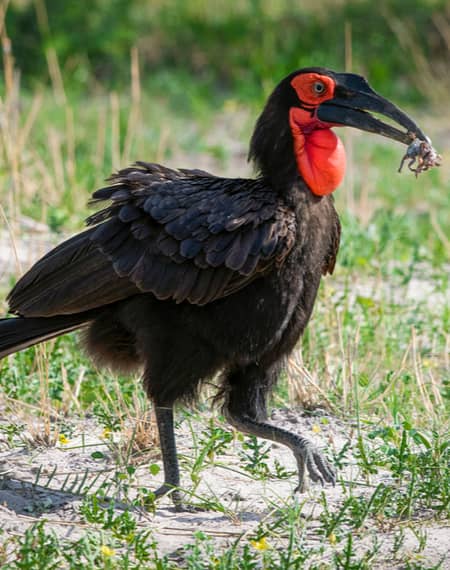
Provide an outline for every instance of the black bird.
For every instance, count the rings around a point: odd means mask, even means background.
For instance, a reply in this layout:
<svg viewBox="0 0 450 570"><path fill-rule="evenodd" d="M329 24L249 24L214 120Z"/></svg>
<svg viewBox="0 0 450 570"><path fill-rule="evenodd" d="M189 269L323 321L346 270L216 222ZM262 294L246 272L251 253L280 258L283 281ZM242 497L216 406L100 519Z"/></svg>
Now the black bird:
<svg viewBox="0 0 450 570"><path fill-rule="evenodd" d="M371 89L363 76L311 67L290 73L274 90L256 124L248 153L259 174L255 179L221 178L199 170L173 170L160 165L140 162L111 176L110 185L93 193L93 204L108 202L87 220L88 229L59 245L37 262L17 283L8 296L9 310L16 318L0 319L0 358L30 346L83 327L86 348L96 362L122 372L142 367L144 388L155 406L166 481L155 493L159 496L171 491L174 504L181 509L180 481L173 424L173 404L195 399L202 382L221 371L219 393L222 398L224 412L231 424L241 431L287 445L297 459L300 490L304 482L305 467L313 481L335 483L335 470L308 440L267 423L266 400L286 359L303 333L311 315L321 276L333 272L340 239L340 225L331 194L342 180L345 168L345 149L330 127L348 125L408 144L415 138L426 141L425 135L407 115ZM405 129L400 130L373 117L369 111L384 115Z"/></svg>

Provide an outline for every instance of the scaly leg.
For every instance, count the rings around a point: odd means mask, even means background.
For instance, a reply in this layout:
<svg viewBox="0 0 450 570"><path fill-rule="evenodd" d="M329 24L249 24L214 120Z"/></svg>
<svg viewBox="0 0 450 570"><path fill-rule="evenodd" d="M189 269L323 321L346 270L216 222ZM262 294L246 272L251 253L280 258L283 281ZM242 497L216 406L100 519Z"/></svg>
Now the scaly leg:
<svg viewBox="0 0 450 570"><path fill-rule="evenodd" d="M224 411L230 423L239 430L248 434L267 439L285 445L291 449L296 459L298 470L298 485L294 491L305 491L305 470L307 469L311 479L316 482L335 484L336 478L335 470L313 443L305 438L273 425L266 421L266 395L275 381L278 373L278 366L266 369L254 364L231 372L227 378L230 388Z"/></svg>
<svg viewBox="0 0 450 570"><path fill-rule="evenodd" d="M335 484L336 478L334 469L314 444L305 438L278 427L265 422L259 422L244 415L240 416L233 416L228 413L227 417L231 424L239 430L245 433L273 441L285 445L291 449L297 462L298 472L298 485L294 491L304 492L306 490L305 479L305 468L307 468L310 477L314 482L319 482L323 485L326 482Z"/></svg>
<svg viewBox="0 0 450 570"><path fill-rule="evenodd" d="M177 454L174 428L173 407L160 407L156 406L155 409L164 469L164 483L155 492L156 497L160 497L170 492L174 505L177 510L182 510L182 500L179 488L180 482L180 477Z"/></svg>

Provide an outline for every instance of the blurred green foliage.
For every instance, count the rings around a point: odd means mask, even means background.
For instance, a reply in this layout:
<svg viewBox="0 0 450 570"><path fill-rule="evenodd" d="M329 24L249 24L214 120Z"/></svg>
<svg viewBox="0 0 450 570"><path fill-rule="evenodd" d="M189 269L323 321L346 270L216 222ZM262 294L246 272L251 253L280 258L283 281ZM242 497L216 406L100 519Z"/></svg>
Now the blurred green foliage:
<svg viewBox="0 0 450 570"><path fill-rule="evenodd" d="M263 99L275 81L294 69L304 66L321 65L343 70L346 61L354 70L367 76L385 95L413 103L426 98L430 79L448 73L448 47L444 38L450 29L450 13L447 0L386 0L375 7L372 0L304 0L238 0L231 2L216 0L80 0L76 3L57 0L11 0L6 19L7 31L13 42L14 57L27 82L48 81L46 50L55 49L65 80L83 90L97 83L118 88L129 81L130 48L138 46L143 76L164 82L167 69L178 70L181 79L196 81L223 91L232 90L247 99ZM416 79L419 74L424 74L423 65L427 66L428 84Z"/></svg>

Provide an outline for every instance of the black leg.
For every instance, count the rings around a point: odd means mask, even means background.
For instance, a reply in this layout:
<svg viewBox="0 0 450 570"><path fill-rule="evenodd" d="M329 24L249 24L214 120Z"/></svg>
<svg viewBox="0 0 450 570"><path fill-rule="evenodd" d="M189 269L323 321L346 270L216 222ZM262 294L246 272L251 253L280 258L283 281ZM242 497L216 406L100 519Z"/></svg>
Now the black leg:
<svg viewBox="0 0 450 570"><path fill-rule="evenodd" d="M232 425L243 432L283 444L291 449L297 462L299 482L296 491L305 491L305 470L307 469L311 480L318 482L335 484L336 479L335 470L323 456L321 452L307 439L266 422L264 411L267 392L273 384L278 370L274 368L270 369L263 369L256 365L252 365L232 372L227 378L230 388L224 412Z"/></svg>
<svg viewBox="0 0 450 570"><path fill-rule="evenodd" d="M173 407L160 407L156 406L155 410L157 422L164 469L164 484L155 491L155 495L159 497L169 493L176 508L182 510L182 504L181 494L179 488L180 482L180 478L176 446L173 415Z"/></svg>
<svg viewBox="0 0 450 570"><path fill-rule="evenodd" d="M149 345L145 350L151 357L144 373L143 380L144 387L150 400L154 403L160 441L164 470L164 483L156 492L156 496L160 497L169 493L177 510L193 510L193 508L184 506L182 502L182 494L179 489L180 478L174 429L173 408L174 402L181 399L194 399L199 384L203 378L210 377L218 367L213 354L209 347L197 342L193 345L193 339L182 335L180 341L176 343L171 340L169 344L164 341L164 337L158 338L158 342Z"/></svg>

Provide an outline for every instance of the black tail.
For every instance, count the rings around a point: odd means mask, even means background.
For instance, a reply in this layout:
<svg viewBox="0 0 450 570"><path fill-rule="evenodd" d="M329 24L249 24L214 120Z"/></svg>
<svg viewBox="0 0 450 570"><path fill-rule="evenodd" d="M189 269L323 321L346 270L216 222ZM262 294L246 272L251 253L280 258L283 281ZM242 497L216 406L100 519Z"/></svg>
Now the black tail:
<svg viewBox="0 0 450 570"><path fill-rule="evenodd" d="M98 311L87 311L78 314L47 317L21 317L4 319L0 319L0 359L8 355L19 351L41 342L75 330L88 323L98 314Z"/></svg>

